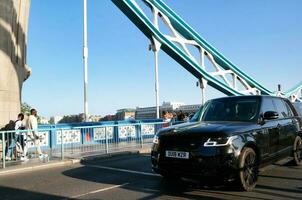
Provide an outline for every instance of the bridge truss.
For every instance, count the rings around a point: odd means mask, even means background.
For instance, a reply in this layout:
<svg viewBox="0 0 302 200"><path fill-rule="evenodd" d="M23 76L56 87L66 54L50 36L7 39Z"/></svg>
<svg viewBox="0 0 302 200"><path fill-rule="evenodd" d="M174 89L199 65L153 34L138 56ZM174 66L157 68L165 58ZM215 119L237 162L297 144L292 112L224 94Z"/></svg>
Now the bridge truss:
<svg viewBox="0 0 302 200"><path fill-rule="evenodd" d="M293 102L301 102L302 104L302 82L301 82L294 87L285 93L283 96L290 99Z"/></svg>
<svg viewBox="0 0 302 200"><path fill-rule="evenodd" d="M219 52L204 39L179 16L161 0L111 0L150 40L153 45L155 51L162 50L165 52L199 80L203 87L209 85L227 95L278 95L278 93L269 90L253 79L241 70ZM287 97L294 101L301 101L302 98L298 96L302 89L302 83L285 93L279 93L279 95ZM152 18L149 14L146 10L152 13Z"/></svg>

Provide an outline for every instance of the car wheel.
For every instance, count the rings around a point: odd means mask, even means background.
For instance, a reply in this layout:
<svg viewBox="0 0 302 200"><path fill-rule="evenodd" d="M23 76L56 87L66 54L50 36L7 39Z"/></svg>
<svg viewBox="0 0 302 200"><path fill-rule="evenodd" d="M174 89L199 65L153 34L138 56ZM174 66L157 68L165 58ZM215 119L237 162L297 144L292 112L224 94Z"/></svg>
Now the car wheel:
<svg viewBox="0 0 302 200"><path fill-rule="evenodd" d="M293 153L294 161L295 165L300 166L298 165L302 165L302 140L300 136L297 136L295 139L293 147Z"/></svg>
<svg viewBox="0 0 302 200"><path fill-rule="evenodd" d="M239 172L238 183L241 190L248 191L252 191L256 185L256 184L258 177L258 171L259 165L257 160L257 156L255 152L252 148L244 148L240 156L239 157Z"/></svg>

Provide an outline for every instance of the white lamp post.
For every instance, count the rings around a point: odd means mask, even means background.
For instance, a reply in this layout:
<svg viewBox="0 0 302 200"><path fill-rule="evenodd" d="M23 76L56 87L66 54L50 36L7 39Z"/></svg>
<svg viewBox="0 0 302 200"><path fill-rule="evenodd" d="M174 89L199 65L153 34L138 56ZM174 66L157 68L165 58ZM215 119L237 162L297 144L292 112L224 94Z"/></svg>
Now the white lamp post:
<svg viewBox="0 0 302 200"><path fill-rule="evenodd" d="M158 69L158 52L160 48L160 43L153 39L153 41L151 41L151 43L149 47L149 50L152 50L154 53L155 76L155 87L156 103L156 118L158 119L160 117L159 110L159 86Z"/></svg>
<svg viewBox="0 0 302 200"><path fill-rule="evenodd" d="M85 121L88 121L89 116L88 113L88 99L87 94L88 76L88 56L87 37L87 0L83 0L83 53L84 75L84 113Z"/></svg>

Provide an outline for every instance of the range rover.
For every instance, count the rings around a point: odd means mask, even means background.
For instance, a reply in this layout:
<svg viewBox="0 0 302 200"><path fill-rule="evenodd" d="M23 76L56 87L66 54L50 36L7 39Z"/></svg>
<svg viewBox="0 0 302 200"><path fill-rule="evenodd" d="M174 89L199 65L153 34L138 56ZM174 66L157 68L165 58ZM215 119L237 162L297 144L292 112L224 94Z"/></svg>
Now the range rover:
<svg viewBox="0 0 302 200"><path fill-rule="evenodd" d="M270 96L262 96L237 96L214 99L207 102L194 116L190 122L165 128L158 131L154 137L151 155L152 168L156 172L167 178L178 177L199 177L205 179L210 177L221 178L228 183L235 183L241 190L250 191L255 187L257 181L259 168L263 165L271 163L287 157L293 157L293 162L297 165L302 165L302 147L301 120L292 104L286 99Z"/></svg>

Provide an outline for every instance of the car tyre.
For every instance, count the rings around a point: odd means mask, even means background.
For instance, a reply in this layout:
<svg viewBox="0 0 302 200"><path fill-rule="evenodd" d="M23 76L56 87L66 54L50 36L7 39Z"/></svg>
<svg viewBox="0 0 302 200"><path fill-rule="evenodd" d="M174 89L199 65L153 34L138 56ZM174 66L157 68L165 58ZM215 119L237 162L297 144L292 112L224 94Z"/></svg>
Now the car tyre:
<svg viewBox="0 0 302 200"><path fill-rule="evenodd" d="M248 191L252 191L256 185L256 184L258 177L258 172L259 166L257 158L255 151L251 148L245 147L242 151L239 157L239 171L237 183L239 187L240 190Z"/></svg>
<svg viewBox="0 0 302 200"><path fill-rule="evenodd" d="M293 152L294 164L297 165L297 166L302 165L302 140L300 136L297 136L295 139L293 147Z"/></svg>

